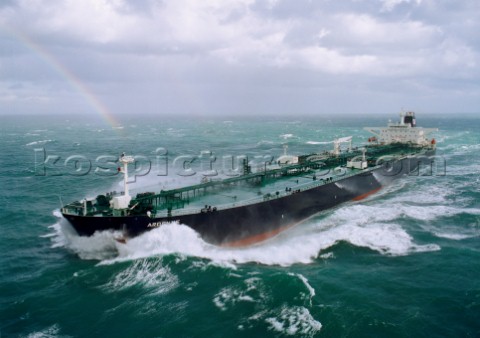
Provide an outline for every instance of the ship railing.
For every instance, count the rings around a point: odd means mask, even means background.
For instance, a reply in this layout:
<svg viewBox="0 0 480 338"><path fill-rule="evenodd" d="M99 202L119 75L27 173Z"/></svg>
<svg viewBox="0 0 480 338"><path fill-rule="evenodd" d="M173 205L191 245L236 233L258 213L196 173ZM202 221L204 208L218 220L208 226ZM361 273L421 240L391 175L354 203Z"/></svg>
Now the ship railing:
<svg viewBox="0 0 480 338"><path fill-rule="evenodd" d="M346 168L341 168L344 169L342 173L325 178L315 180L315 181L303 183L295 186L289 191L284 191L272 192L268 194L237 202L212 206L207 210L204 208L185 208L168 211L163 210L156 213L156 217L180 216L190 214L194 214L204 212L208 212L212 210L223 210L232 208L245 206L276 199L286 197L290 195L312 189L324 185L344 180L350 177L355 176L362 172L365 173L379 168L382 165L379 165L362 170Z"/></svg>
<svg viewBox="0 0 480 338"><path fill-rule="evenodd" d="M65 205L60 209L62 213L66 214L77 215L82 215L83 213L84 207L83 203L77 201L75 202L70 203L66 205Z"/></svg>

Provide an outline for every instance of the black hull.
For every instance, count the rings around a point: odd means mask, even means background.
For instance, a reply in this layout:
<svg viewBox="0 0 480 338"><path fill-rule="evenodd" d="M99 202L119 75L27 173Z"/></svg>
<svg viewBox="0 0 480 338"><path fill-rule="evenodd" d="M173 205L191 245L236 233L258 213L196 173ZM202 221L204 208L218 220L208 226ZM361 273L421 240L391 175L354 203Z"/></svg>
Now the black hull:
<svg viewBox="0 0 480 338"><path fill-rule="evenodd" d="M415 170L422 163L431 166L433 151L429 151L420 157L409 157L397 162L392 168L386 166L367 171L310 189L283 197L275 198L263 202L226 209L207 212L160 218L150 218L146 216L106 217L92 217L64 214L65 218L69 221L80 235L91 236L97 231L108 230L120 230L126 232L127 236L132 237L171 222L176 222L187 225L199 233L204 240L213 244L231 246L246 246L267 239L292 226L303 221L317 213L335 206L347 201L360 200L379 190L391 181Z"/></svg>

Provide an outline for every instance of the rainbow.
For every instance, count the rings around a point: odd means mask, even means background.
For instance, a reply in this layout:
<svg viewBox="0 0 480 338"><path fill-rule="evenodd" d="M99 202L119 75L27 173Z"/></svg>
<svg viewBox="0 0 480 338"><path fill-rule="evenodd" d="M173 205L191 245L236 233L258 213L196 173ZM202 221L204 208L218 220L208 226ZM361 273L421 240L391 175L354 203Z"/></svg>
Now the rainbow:
<svg viewBox="0 0 480 338"><path fill-rule="evenodd" d="M91 89L69 69L62 64L58 59L44 48L29 37L19 31L10 27L6 30L9 34L37 55L57 73L69 83L74 90L82 95L83 97L93 109L97 113L98 113L103 120L114 129L118 129L122 128L120 123L113 114L109 111L108 107L103 104Z"/></svg>

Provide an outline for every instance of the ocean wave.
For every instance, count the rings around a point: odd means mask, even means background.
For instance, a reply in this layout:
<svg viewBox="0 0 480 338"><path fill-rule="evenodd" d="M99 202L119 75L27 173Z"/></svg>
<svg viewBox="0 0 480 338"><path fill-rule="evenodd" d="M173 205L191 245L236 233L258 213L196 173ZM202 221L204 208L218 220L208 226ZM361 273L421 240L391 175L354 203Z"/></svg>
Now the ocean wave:
<svg viewBox="0 0 480 338"><path fill-rule="evenodd" d="M431 221L437 219L441 217L450 217L463 214L470 215L480 215L480 209L472 208L466 208L456 207L437 205L427 205L423 206L400 206L399 208L404 216L424 221Z"/></svg>
<svg viewBox="0 0 480 338"><path fill-rule="evenodd" d="M115 257L118 255L117 243L116 239L122 236L121 232L115 231L100 231L89 237L79 236L73 228L62 216L58 209L53 212L55 217L59 218L58 222L50 226L51 232L44 235L42 237L50 239L52 248L65 248L74 253L80 258L86 260L103 260Z"/></svg>
<svg viewBox="0 0 480 338"><path fill-rule="evenodd" d="M172 273L168 267L163 266L160 260L145 259L141 260L137 260L126 268L118 273L108 282L102 288L108 292L115 292L139 286L152 289L154 294L164 294L176 288L179 284L178 277Z"/></svg>
<svg viewBox="0 0 480 338"><path fill-rule="evenodd" d="M340 242L346 242L358 247L365 247L378 252L383 255L392 256L401 256L419 252L437 251L441 248L435 244L416 244L411 236L395 221L402 216L402 211L395 206L382 207L354 204L339 208L322 217L310 220L310 224L301 225L292 229L294 240L289 240L289 247L298 255L306 259L310 256L312 258L314 252L320 253ZM290 234L280 234L279 237L286 236Z"/></svg>
<svg viewBox="0 0 480 338"><path fill-rule="evenodd" d="M306 144L313 145L324 145L334 143L331 141L322 142L318 141L307 141Z"/></svg>
<svg viewBox="0 0 480 338"><path fill-rule="evenodd" d="M473 144L467 144L461 143L463 144L447 144L437 147L437 150L444 152L451 155L463 155L474 152L478 152L479 149L480 151L480 144L477 143Z"/></svg>
<svg viewBox="0 0 480 338"><path fill-rule="evenodd" d="M307 307L311 307L315 291L303 275L292 273L282 274L267 277L276 281L275 283L267 282L258 276L250 277L240 282L221 288L214 296L212 300L215 306L222 312L234 312L240 307L245 311L250 308L251 313L242 318L237 328L241 331L262 325L266 325L269 331L273 331L277 334L288 335L312 336L321 329L321 323L314 319ZM290 299L287 303L279 307L274 305L279 294ZM292 284L292 277L297 284ZM288 284L288 291L284 290ZM253 306L245 306L251 304Z"/></svg>
<svg viewBox="0 0 480 338"><path fill-rule="evenodd" d="M297 273L298 274L293 273L289 273L290 276L293 276L298 278L304 285L308 291L308 294L304 294L304 298L307 298L311 307L312 304L312 299L315 295L315 290L309 283L307 278L301 274Z"/></svg>
<svg viewBox="0 0 480 338"><path fill-rule="evenodd" d="M275 311L273 316L265 317L265 321L269 326L269 330L288 336L295 336L310 337L315 335L322 328L322 324L318 321L314 319L307 308L300 306L289 306L285 305Z"/></svg>
<svg viewBox="0 0 480 338"><path fill-rule="evenodd" d="M384 194L381 199L377 199L374 207L379 209L380 213L383 210L388 211L395 218L410 218L422 221L432 221L444 217L450 217L458 215L480 215L480 209L470 206L472 202L473 196L460 196L460 192L472 186L472 182L462 184L447 182L440 185L429 185L427 189L419 189L419 184L413 189L405 189L402 191L398 191L394 194ZM378 194L371 198L376 198L380 195ZM361 207L369 207L362 204Z"/></svg>
<svg viewBox="0 0 480 338"><path fill-rule="evenodd" d="M272 141L266 140L262 140L256 143L257 147L260 146L267 145L271 145L276 144Z"/></svg>
<svg viewBox="0 0 480 338"><path fill-rule="evenodd" d="M472 213L469 217L461 216L462 224L457 221L449 222L442 222L440 226L433 222L423 225L422 228L423 230L432 234L436 237L446 239L452 240L459 241L467 239L480 237L480 218L477 213L477 215L472 215Z"/></svg>
<svg viewBox="0 0 480 338"><path fill-rule="evenodd" d="M334 227L326 231L321 231L310 238L306 237L301 240L306 241L305 247L317 247L319 252L321 252L341 242L346 242L358 247L368 248L383 255L392 256L403 256L415 253L441 250L439 246L435 244L426 244L422 245L416 244L411 236L400 226L395 224L381 223L374 223L365 225L350 223L347 220L346 224Z"/></svg>
<svg viewBox="0 0 480 338"><path fill-rule="evenodd" d="M224 287L214 296L213 301L216 307L223 311L230 309L239 303L246 302L264 304L266 299L268 296L265 291L265 287L262 280L257 277L252 277L243 281L243 284L235 286Z"/></svg>
<svg viewBox="0 0 480 338"><path fill-rule="evenodd" d="M208 258L215 260L219 263L223 261L221 257L217 257L215 253L219 248L204 242L194 230L184 225L183 224L166 224L159 228L152 230L134 238L129 239L125 244L118 243L117 247L118 253L117 257L104 260L100 264L113 264L119 262L146 258L148 257L166 255L174 253L183 254L189 256ZM225 261L227 267L232 265Z"/></svg>
<svg viewBox="0 0 480 338"><path fill-rule="evenodd" d="M457 165L448 165L446 168L446 174L450 176L469 175L478 175L480 172L480 164L476 163L467 163L469 164Z"/></svg>
<svg viewBox="0 0 480 338"><path fill-rule="evenodd" d="M468 235L468 234L453 233L449 233L441 232L434 231L433 234L438 237L453 240L458 240L456 241L472 238L479 237L480 235L479 233L473 234Z"/></svg>
<svg viewBox="0 0 480 338"><path fill-rule="evenodd" d="M432 244L419 245L414 243L413 239L400 225L376 222L370 223L374 218L366 217L359 219L355 218L348 220L336 216L317 222L300 225L269 240L259 244L243 248L226 248L214 246L204 242L196 232L185 225L169 224L132 239L125 244L120 244L119 256L111 260L103 261L107 263L142 258L150 256L174 253L179 253L191 256L206 258L228 268L235 268L235 264L242 264L253 262L269 265L289 266L293 264L307 264L313 262L321 252L343 241L359 247L367 247L384 255L397 256L406 255L417 252L435 251L440 249L438 245ZM396 218L385 211L383 218L389 220ZM382 218L381 214L378 219Z"/></svg>
<svg viewBox="0 0 480 338"><path fill-rule="evenodd" d="M253 246L241 248L230 248L220 247L207 243L190 227L180 224L166 224L129 240L125 243L120 243L114 239L120 237L122 233L110 231L98 232L90 237L78 236L70 226L58 223L54 227L56 235L51 237L52 247L64 247L76 253L80 258L99 260L101 264L109 264L171 254L177 254L208 259L217 265L236 270L236 265L254 262L267 265L289 266L295 264L309 264L319 257L326 259L331 258L320 255L326 250L341 242L346 242L359 247L365 247L388 256L399 256L422 252L435 251L441 248L435 244L416 244L413 239L400 225L393 223L404 211L397 207L386 208L361 205L352 205L335 210L332 214L308 221L282 233L271 239Z"/></svg>
<svg viewBox="0 0 480 338"><path fill-rule="evenodd" d="M288 139L296 137L292 134L288 133L287 134L283 134L279 135L279 137L285 140Z"/></svg>
<svg viewBox="0 0 480 338"><path fill-rule="evenodd" d="M54 140L48 139L46 140L42 140L31 142L26 144L26 146L41 145L43 145L47 143L54 142Z"/></svg>
<svg viewBox="0 0 480 338"><path fill-rule="evenodd" d="M59 337L60 329L59 325L58 324L54 324L44 329L39 331L33 332L27 335L22 335L19 337L32 338L50 338ZM62 336L65 337L69 337L67 336Z"/></svg>
<svg viewBox="0 0 480 338"><path fill-rule="evenodd" d="M405 179L406 180L401 180L393 184L386 187L373 196L374 198L378 197L379 204L385 207L394 204L410 205L414 200L416 205L446 204L450 196L456 194L455 188L450 187L448 184L436 185L428 184L428 188L422 189L421 182L422 178L417 179L413 177L411 180Z"/></svg>

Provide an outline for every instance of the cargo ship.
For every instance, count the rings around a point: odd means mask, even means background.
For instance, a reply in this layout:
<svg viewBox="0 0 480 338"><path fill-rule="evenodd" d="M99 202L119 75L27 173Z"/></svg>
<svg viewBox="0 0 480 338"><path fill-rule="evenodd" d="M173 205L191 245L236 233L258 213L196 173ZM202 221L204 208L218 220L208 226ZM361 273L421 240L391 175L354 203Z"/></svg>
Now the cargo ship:
<svg viewBox="0 0 480 338"><path fill-rule="evenodd" d="M343 137L332 141L333 149L317 153L290 156L286 151L274 161L254 170L248 160L244 159L241 172L236 176L219 179L209 179L205 177L197 184L155 192L143 192L131 197L128 180L128 166L134 162L134 158L123 154L119 157L120 171L123 175L123 192L100 195L71 203L60 208L62 215L81 236L90 236L99 231L119 231L122 235L120 242L168 224L181 224L191 227L207 242L215 245L235 247L247 246L266 240L322 211L348 201L359 201L375 193L395 179L419 170L420 166L432 166L437 142L427 136L438 129L417 127L414 112L400 113L400 122L389 122L386 127L369 127L363 128L372 134L367 143L359 147L352 147L352 137Z"/></svg>

